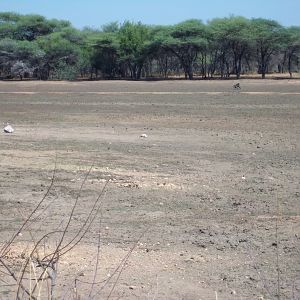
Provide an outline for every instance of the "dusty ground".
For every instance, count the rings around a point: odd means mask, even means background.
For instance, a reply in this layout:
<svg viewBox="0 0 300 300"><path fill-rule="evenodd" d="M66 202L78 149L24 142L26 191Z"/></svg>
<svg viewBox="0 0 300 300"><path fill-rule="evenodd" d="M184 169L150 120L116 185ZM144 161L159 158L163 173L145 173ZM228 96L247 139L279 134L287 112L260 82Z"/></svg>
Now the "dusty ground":
<svg viewBox="0 0 300 300"><path fill-rule="evenodd" d="M34 222L18 236L3 259L17 275L28 254L32 244L49 231L64 229L88 168L93 167L83 187L62 247L72 241L84 223L90 211L96 215L94 223L76 246L60 258L59 263L56 294L59 299L88 298L89 292L96 299L173 299L300 299L299 157L300 99L300 82L295 80L242 80L241 91L232 91L234 81L188 82L183 81L141 82L110 81L98 82L0 82L0 123L10 121L15 130L12 135L0 133L0 242L3 246L47 192L56 160L57 165L54 184L50 192L33 217ZM4 268L0 268L0 299L14 299L16 288L12 279ZM50 251L58 243L61 233L55 233L42 242L45 252ZM96 283L91 290L96 264L98 244L100 249ZM95 202L106 181L107 186L99 202ZM147 134L148 138L141 138L140 134ZM44 285L41 293L48 291Z"/></svg>

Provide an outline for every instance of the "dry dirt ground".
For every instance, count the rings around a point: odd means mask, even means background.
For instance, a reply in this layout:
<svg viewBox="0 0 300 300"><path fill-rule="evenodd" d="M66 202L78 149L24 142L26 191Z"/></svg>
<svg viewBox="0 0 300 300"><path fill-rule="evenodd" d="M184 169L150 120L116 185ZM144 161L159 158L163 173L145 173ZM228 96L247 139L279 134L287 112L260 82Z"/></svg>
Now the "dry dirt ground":
<svg viewBox="0 0 300 300"><path fill-rule="evenodd" d="M72 208L78 200L61 246L68 250L59 260L55 292L57 299L199 299L205 300L286 299L300 299L299 159L300 99L300 82L296 80L241 80L241 91L234 91L232 86L236 81L191 81L134 82L118 81L78 82L0 82L0 122L10 122L15 129L13 134L0 133L0 245L2 249L47 192L55 168L54 184L31 220L17 237L2 258L17 277L33 246L44 234L66 228ZM4 268L0 266L0 299L14 299L16 292L14 281ZM63 233L57 232L44 239L39 246L40 255L51 252L61 239ZM35 278L34 272L39 272L33 261L32 268L26 268L27 277ZM46 282L41 288L41 298L46 300L47 288ZM98 202L98 196L107 181L106 187ZM92 165L91 171L84 183L84 178ZM94 215L94 223L88 226Z"/></svg>

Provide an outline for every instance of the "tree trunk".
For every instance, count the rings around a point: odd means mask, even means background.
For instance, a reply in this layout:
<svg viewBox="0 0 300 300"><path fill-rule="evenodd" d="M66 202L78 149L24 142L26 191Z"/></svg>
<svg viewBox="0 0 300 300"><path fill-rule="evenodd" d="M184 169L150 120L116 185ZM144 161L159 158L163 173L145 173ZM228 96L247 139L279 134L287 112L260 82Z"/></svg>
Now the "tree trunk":
<svg viewBox="0 0 300 300"><path fill-rule="evenodd" d="M267 66L264 62L262 62L261 71L262 75L262 79L265 79L266 76Z"/></svg>
<svg viewBox="0 0 300 300"><path fill-rule="evenodd" d="M191 70L189 70L188 74L189 80L193 80L193 71Z"/></svg>
<svg viewBox="0 0 300 300"><path fill-rule="evenodd" d="M236 66L236 78L239 79L240 79L241 65L240 59L239 61L238 59Z"/></svg>
<svg viewBox="0 0 300 300"><path fill-rule="evenodd" d="M136 74L136 80L139 80L141 77L142 67L144 66L140 65L139 64Z"/></svg>
<svg viewBox="0 0 300 300"><path fill-rule="evenodd" d="M205 52L204 57L204 77L206 80L207 76L207 55Z"/></svg>
<svg viewBox="0 0 300 300"><path fill-rule="evenodd" d="M167 78L168 66L168 58L166 55L165 59L164 68L164 78L166 79Z"/></svg>
<svg viewBox="0 0 300 300"><path fill-rule="evenodd" d="M185 75L185 79L193 80L193 70L191 66L185 66L184 69Z"/></svg>
<svg viewBox="0 0 300 300"><path fill-rule="evenodd" d="M289 74L291 79L292 78L292 74L291 65L292 64L291 61L292 61L291 56L289 56L288 63L288 68Z"/></svg>
<svg viewBox="0 0 300 300"><path fill-rule="evenodd" d="M238 59L237 63L236 74L237 79L240 79L242 67L242 54L241 54Z"/></svg>

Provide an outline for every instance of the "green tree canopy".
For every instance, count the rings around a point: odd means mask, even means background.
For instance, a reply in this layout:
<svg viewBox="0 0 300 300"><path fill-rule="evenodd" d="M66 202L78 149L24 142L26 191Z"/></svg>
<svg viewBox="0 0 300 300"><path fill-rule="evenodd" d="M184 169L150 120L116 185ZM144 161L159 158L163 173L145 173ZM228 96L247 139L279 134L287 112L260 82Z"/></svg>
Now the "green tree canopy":
<svg viewBox="0 0 300 300"><path fill-rule="evenodd" d="M285 58L287 61L288 71L290 75L291 78L292 76L292 67L293 63L298 64L300 56L300 27L296 26L292 26L292 27L285 28L283 31L282 46L284 53Z"/></svg>
<svg viewBox="0 0 300 300"><path fill-rule="evenodd" d="M38 72L45 56L45 53L39 46L36 42L22 41L18 41L10 39L4 39L0 41L0 64L1 68L5 73L9 74L13 66L18 62L18 66L24 65L29 71L29 69L33 72Z"/></svg>
<svg viewBox="0 0 300 300"><path fill-rule="evenodd" d="M116 34L112 33L102 33L97 36L92 38L89 42L92 48L91 55L91 64L96 70L100 70L105 77L111 78L115 77L118 71L118 57L119 45Z"/></svg>
<svg viewBox="0 0 300 300"><path fill-rule="evenodd" d="M74 72L79 71L76 67L79 60L81 54L81 50L79 46L62 37L61 33L57 32L46 36L40 37L37 41L42 50L45 52L45 56L44 73L43 77L49 78L51 74L53 75L58 74L58 69L70 69L70 76L57 76L61 79L69 79L65 77L72 79L76 77ZM64 72L64 70L61 71Z"/></svg>
<svg viewBox="0 0 300 300"><path fill-rule="evenodd" d="M272 55L276 54L277 51L279 51L282 45L282 33L283 27L276 21L259 18L257 19L251 19L251 25L249 28L249 39L251 39L255 45L257 55L258 71L262 74L262 78L266 78L265 77Z"/></svg>
<svg viewBox="0 0 300 300"><path fill-rule="evenodd" d="M156 44L167 51L171 51L179 60L184 70L186 78L188 75L189 79L193 79L193 64L196 60L200 51L202 51L206 49L208 45L207 35L207 31L205 25L201 21L197 20L189 20L178 24L174 26L166 27L158 32L156 36Z"/></svg>
<svg viewBox="0 0 300 300"><path fill-rule="evenodd" d="M228 63L232 63L234 72L239 79L242 67L242 61L247 51L249 51L251 46L251 41L249 38L248 32L250 24L250 21L243 17L231 17L229 18L222 18L214 19L209 22L209 27L210 33L212 40L212 44L220 50L220 56L223 64Z"/></svg>
<svg viewBox="0 0 300 300"><path fill-rule="evenodd" d="M201 76L205 78L215 76L228 77L234 74L238 77L249 72L258 72L264 79L267 73L288 71L291 77L293 72L299 72L300 40L299 26L284 27L275 21L261 18L255 19L249 19L238 16L233 16L213 19L205 24L200 20L192 19L170 26L151 26L140 23L126 21L122 24L113 21L98 28L86 27L80 30L73 27L69 21L50 19L35 14L23 15L11 12L1 12L0 17L0 69L1 77L19 77L30 74L35 78L47 78L73 79L79 76L94 78L131 78L135 80L148 77L166 77L170 75L180 76L184 75L188 79Z"/></svg>
<svg viewBox="0 0 300 300"><path fill-rule="evenodd" d="M136 80L140 78L143 65L145 61L147 52L147 46L150 41L150 34L149 27L140 23L135 23L127 21L121 27L118 33L118 38L120 46L120 60L127 65L130 71L132 78Z"/></svg>

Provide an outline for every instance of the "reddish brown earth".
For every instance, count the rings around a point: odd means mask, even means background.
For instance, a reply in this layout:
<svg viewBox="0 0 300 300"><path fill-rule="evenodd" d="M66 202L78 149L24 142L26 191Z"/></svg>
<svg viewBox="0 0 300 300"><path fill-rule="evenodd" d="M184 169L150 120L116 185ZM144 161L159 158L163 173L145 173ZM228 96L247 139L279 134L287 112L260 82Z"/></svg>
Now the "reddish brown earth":
<svg viewBox="0 0 300 300"><path fill-rule="evenodd" d="M69 243L84 224L89 212L96 215L95 220L79 243L59 259L57 283L55 290L57 299L88 299L91 291L92 299L282 299L300 299L300 275L299 174L300 82L296 80L241 80L241 91L232 91L233 81L195 81L131 82L121 81L85 82L0 82L0 122L10 122L15 129L13 134L0 133L0 241L1 249L47 192L56 160L56 173L53 187L33 217L33 221L15 240L3 258L17 276L32 247L44 234L65 228L83 180L92 165L92 170L84 184L62 246ZM15 299L16 285L12 277L0 265L0 299ZM40 255L53 251L63 233L59 232L44 240L39 249ZM99 244L100 246L96 282L92 288ZM47 284L41 285L41 299L47 299ZM99 203L93 206L106 181L108 183ZM147 134L148 138L141 138L140 134Z"/></svg>

